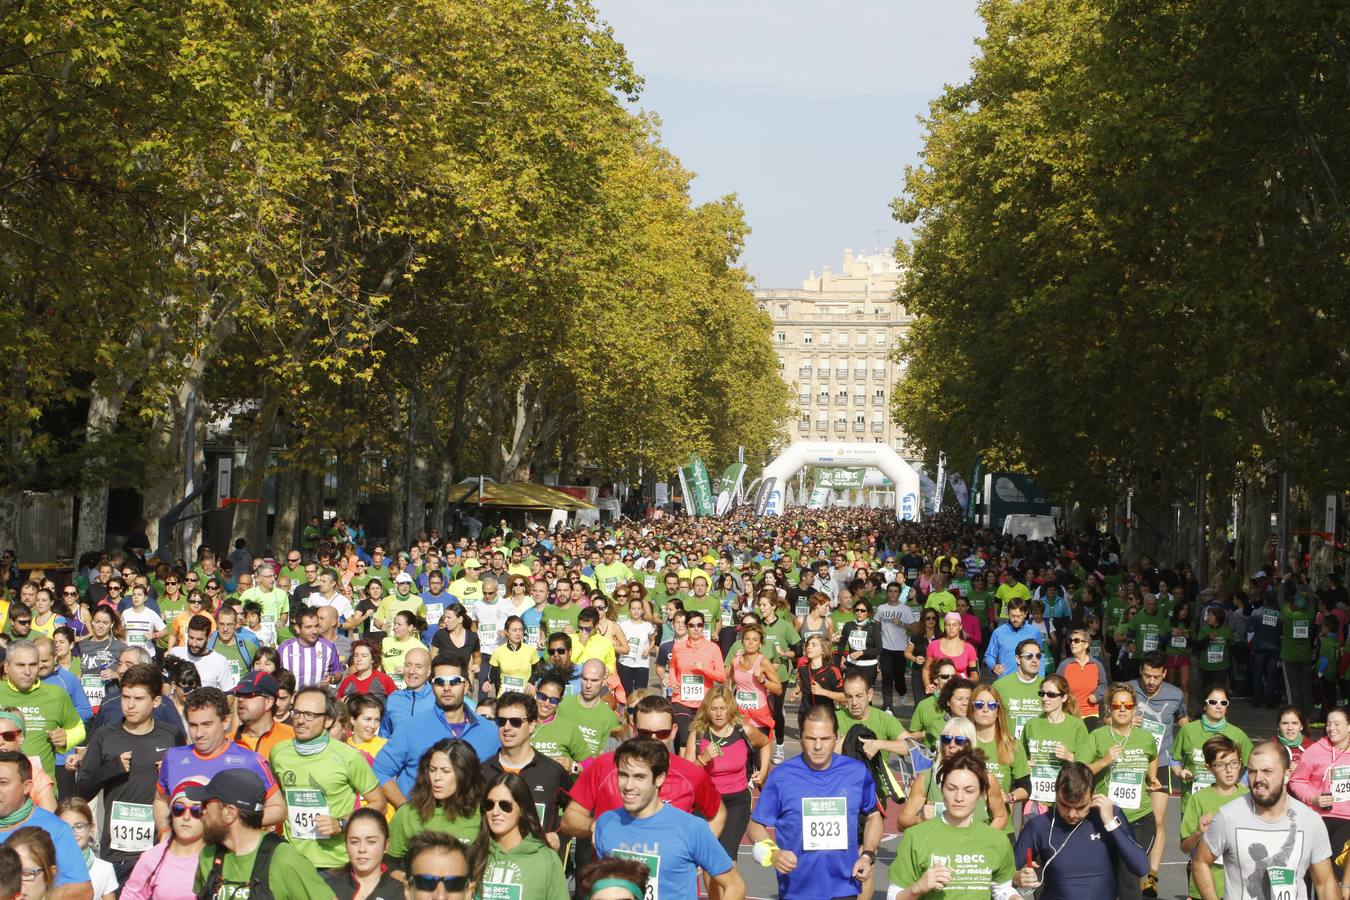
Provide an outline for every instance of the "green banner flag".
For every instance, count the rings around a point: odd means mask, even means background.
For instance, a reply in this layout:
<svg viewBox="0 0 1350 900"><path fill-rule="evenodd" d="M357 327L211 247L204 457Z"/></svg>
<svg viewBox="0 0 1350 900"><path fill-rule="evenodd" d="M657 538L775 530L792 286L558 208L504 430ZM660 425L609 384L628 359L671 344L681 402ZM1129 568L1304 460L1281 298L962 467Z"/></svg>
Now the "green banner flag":
<svg viewBox="0 0 1350 900"><path fill-rule="evenodd" d="M682 481L687 485L686 506L692 515L701 516L712 516L715 510L711 481L705 464L697 454L691 454L689 463L681 468Z"/></svg>

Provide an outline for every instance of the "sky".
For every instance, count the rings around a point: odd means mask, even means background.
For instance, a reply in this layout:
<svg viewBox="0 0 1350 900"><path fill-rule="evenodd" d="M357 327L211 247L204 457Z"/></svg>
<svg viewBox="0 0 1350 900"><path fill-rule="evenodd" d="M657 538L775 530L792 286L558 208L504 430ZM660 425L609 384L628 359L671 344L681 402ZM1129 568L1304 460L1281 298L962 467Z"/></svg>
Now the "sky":
<svg viewBox="0 0 1350 900"><path fill-rule="evenodd" d="M810 271L828 265L839 271L843 248L869 252L909 234L891 215L890 202L902 191L904 166L918 162L924 129L918 120L946 85L965 81L981 27L974 0L771 0L594 0L601 18L611 25L646 84L636 106L661 116L663 142L696 175L692 190L695 203L736 193L752 230L742 260L760 288L797 288Z"/></svg>

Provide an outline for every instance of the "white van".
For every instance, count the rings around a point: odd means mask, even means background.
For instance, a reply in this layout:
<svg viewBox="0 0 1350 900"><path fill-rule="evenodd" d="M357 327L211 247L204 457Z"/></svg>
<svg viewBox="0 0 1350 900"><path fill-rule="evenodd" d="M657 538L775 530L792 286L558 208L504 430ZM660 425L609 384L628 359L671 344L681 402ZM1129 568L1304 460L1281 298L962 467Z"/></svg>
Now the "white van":
<svg viewBox="0 0 1350 900"><path fill-rule="evenodd" d="M1042 541L1056 538L1056 526L1054 518L1048 515L1018 514L1011 514L1005 517L1002 530L1004 535L1022 536L1031 541Z"/></svg>

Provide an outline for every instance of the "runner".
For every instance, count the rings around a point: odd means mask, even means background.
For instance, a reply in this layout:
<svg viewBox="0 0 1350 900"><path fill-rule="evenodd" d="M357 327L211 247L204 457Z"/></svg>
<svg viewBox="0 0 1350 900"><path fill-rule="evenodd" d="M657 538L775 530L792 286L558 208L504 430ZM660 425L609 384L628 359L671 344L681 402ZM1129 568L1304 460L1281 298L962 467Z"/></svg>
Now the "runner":
<svg viewBox="0 0 1350 900"><path fill-rule="evenodd" d="M541 838L546 836L548 846L557 851L561 846L557 831L561 818L559 807L565 791L572 783L568 770L531 745L538 714L536 701L524 693L508 692L497 698L496 723L501 746L499 752L482 763L483 774L490 784L499 777L508 774L518 776L526 786L531 810L534 814Z"/></svg>
<svg viewBox="0 0 1350 900"><path fill-rule="evenodd" d="M386 871L384 863L390 837L389 826L383 815L371 809L357 809L348 820L344 837L349 863L345 869L322 873L337 900L356 900L357 896L371 900L394 900L405 892L404 885Z"/></svg>
<svg viewBox="0 0 1350 900"><path fill-rule="evenodd" d="M1350 714L1342 707L1327 712L1325 736L1303 752L1298 766L1293 772L1288 782L1288 792L1322 816L1333 849L1337 855L1350 839L1350 752ZM1335 867L1338 880L1344 885L1344 864Z"/></svg>
<svg viewBox="0 0 1350 900"><path fill-rule="evenodd" d="M44 772L55 781L55 756L83 743L86 729L75 709L70 696L61 688L42 682L39 677L40 665L38 649L31 641L20 640L10 643L5 660L5 677L0 682L0 707L14 707L21 710L25 720L25 730L22 752L40 760Z"/></svg>
<svg viewBox="0 0 1350 900"><path fill-rule="evenodd" d="M1068 641L1069 653L1061 662L1057 671L1068 683L1086 727L1091 732L1100 725L1100 713L1099 706L1103 702L1108 683L1105 667L1101 661L1090 656L1090 636L1086 628L1073 628L1070 632Z"/></svg>
<svg viewBox="0 0 1350 900"><path fill-rule="evenodd" d="M1042 702L1042 713L1024 725L1022 741L1031 772L1030 801L1039 806L1038 812L1044 812L1047 805L1055 802L1055 786L1059 768L1066 762L1080 761L1091 756L1087 730L1077 714L1076 704L1064 678L1056 674L1047 675L1038 693Z"/></svg>
<svg viewBox="0 0 1350 900"><path fill-rule="evenodd" d="M546 671L537 685L534 699L537 712L537 718L530 740L532 747L561 765L568 772L578 771L580 762L591 757L590 747L574 724L557 719L557 713L564 696L565 683L560 675Z"/></svg>
<svg viewBox="0 0 1350 900"><path fill-rule="evenodd" d="M1180 849L1189 855L1203 838L1217 811L1229 802L1248 793L1248 788L1238 783L1242 766L1237 745L1224 735L1215 735L1206 741L1203 748L1206 764L1216 783L1197 791L1182 818ZM1216 895L1224 895L1223 867L1216 863L1210 867ZM1201 895L1193 874L1188 874L1189 897L1198 899Z"/></svg>
<svg viewBox="0 0 1350 900"><path fill-rule="evenodd" d="M189 661L197 670L203 686L216 688L223 692L227 692L234 687L238 679L226 657L220 653L209 649L208 645L213 629L213 620L203 615L195 615L189 621L186 631L186 643L170 650L169 655Z"/></svg>
<svg viewBox="0 0 1350 900"><path fill-rule="evenodd" d="M993 898L997 900L1020 900L1021 896L1011 886L1016 871L1011 845L1003 832L974 819L979 803L984 798L990 778L979 752L969 748L946 760L939 780L944 808L941 815L905 830L889 872L888 900L909 900L930 895L946 898Z"/></svg>
<svg viewBox="0 0 1350 900"><path fill-rule="evenodd" d="M944 660L935 666L931 688L935 690L915 705L908 732L917 739L922 739L931 751L936 749L941 730L946 720L944 712L938 705L940 693L956 676L955 665L949 660Z"/></svg>
<svg viewBox="0 0 1350 900"><path fill-rule="evenodd" d="M970 704L970 718L976 730L976 748L984 754L987 768L998 781L1004 803L1008 809L1007 820L1004 829L1011 837L1014 832L1013 809L1028 800L1030 792L1030 770L1023 745L1013 735L1003 711L1003 701L994 685L982 684L973 689Z"/></svg>
<svg viewBox="0 0 1350 900"><path fill-rule="evenodd" d="M587 746L587 758L599 755L611 736L616 736L623 723L604 696L604 665L598 660L590 660L581 666L581 693L565 696L558 708L557 716L558 722L574 725L580 733Z"/></svg>
<svg viewBox="0 0 1350 900"><path fill-rule="evenodd" d="M88 866L71 827L56 814L34 806L26 794L33 770L29 759L21 752L3 750L0 754L0 842L8 842L17 831L38 831L45 834L54 846L54 859L47 860L57 871L47 874L49 893L38 891L42 886L25 876L25 898L31 893L39 897L49 896L54 900L91 897L92 887Z"/></svg>
<svg viewBox="0 0 1350 900"><path fill-rule="evenodd" d="M735 702L730 687L724 684L714 689L707 697L694 718L689 735L681 755L705 768L714 786L721 795L726 809L726 821L718 840L731 859L735 859L750 818L752 803L750 784L761 790L771 768L771 742L765 734L743 718L742 711ZM747 777L747 771L755 771L753 781Z"/></svg>
<svg viewBox="0 0 1350 900"><path fill-rule="evenodd" d="M239 724L234 736L235 742L257 753L266 760L273 748L284 741L294 739L295 733L291 725L276 719L277 696L280 689L275 678L270 674L255 671L248 674L230 693L235 696L236 714Z"/></svg>
<svg viewBox="0 0 1350 900"><path fill-rule="evenodd" d="M309 687L298 690L292 702L293 739L279 743L268 755L271 769L283 792L287 812L284 834L295 849L319 870L341 869L349 863L343 832L346 821L358 804L383 813L386 800L369 765L359 751L330 737L329 730L333 721L327 712L330 699L325 688Z"/></svg>
<svg viewBox="0 0 1350 900"><path fill-rule="evenodd" d="M829 658L829 644L824 636L817 634L806 638L804 644L804 658L798 663L796 683L789 699L798 703L798 729L799 735L806 714L812 706L823 705L833 711L844 702L842 671Z"/></svg>
<svg viewBox="0 0 1350 900"><path fill-rule="evenodd" d="M1156 837L1150 796L1162 789L1157 777L1157 747L1151 734L1141 727L1136 727L1136 703L1133 687L1118 682L1106 689L1104 700L1109 710L1108 724L1091 733L1084 744L1084 758L1096 778L1096 792L1106 795L1116 807L1122 811L1131 828L1135 842L1148 852ZM1138 877L1122 867L1118 884L1118 896L1123 900L1142 897L1145 887L1156 892L1157 871L1150 869L1142 886Z"/></svg>
<svg viewBox="0 0 1350 900"><path fill-rule="evenodd" d="M906 655L911 643L910 629L916 626L919 621L920 611L904 601L908 588L898 582L892 581L886 585L886 602L876 607L875 616L881 627L882 644L879 659L883 710L895 712L894 700L906 696Z"/></svg>
<svg viewBox="0 0 1350 900"><path fill-rule="evenodd" d="M518 775L511 772L500 772L490 780L482 805L482 818L479 832L470 855L476 862L472 877L482 897L514 898L527 896L533 900L570 900L561 860L546 836L535 814L535 801L530 786ZM518 695L522 703L529 698Z"/></svg>
<svg viewBox="0 0 1350 900"><path fill-rule="evenodd" d="M404 657L404 688L397 690L388 698L380 731L382 737L390 737L402 722L407 721L435 703L435 697L430 683L431 655L426 649L413 649Z"/></svg>
<svg viewBox="0 0 1350 900"><path fill-rule="evenodd" d="M866 599L859 597L852 604L853 619L842 626L839 639L839 658L845 661L846 676L855 672L865 677L869 688L875 685L882 642L880 624L871 618L871 606Z"/></svg>
<svg viewBox="0 0 1350 900"><path fill-rule="evenodd" d="M407 881L415 896L428 896L441 900L468 900L470 883L468 856L464 848L452 836L431 832L417 835L410 840L406 859Z"/></svg>
<svg viewBox="0 0 1350 900"><path fill-rule="evenodd" d="M778 675L778 669L761 650L764 636L762 626L751 624L740 629L742 648L730 661L727 669L731 677L725 684L730 687L735 704L750 722L772 738L774 726L774 718L770 697L780 697L784 689Z"/></svg>
<svg viewBox="0 0 1350 900"><path fill-rule="evenodd" d="M127 880L123 884L120 900L173 900L193 896L192 886L196 875L200 851L204 843L201 817L204 813L203 805L188 800L186 794L187 783L176 789L171 801L171 836L139 855Z"/></svg>
<svg viewBox="0 0 1350 900"><path fill-rule="evenodd" d="M1309 875L1319 898L1333 898L1342 893L1331 864L1332 849L1325 826L1318 815L1285 791L1288 757L1278 742L1266 741L1251 749L1247 765L1250 793L1228 803L1218 810L1192 856L1192 873L1203 900L1218 900L1211 867L1217 860L1225 870L1225 896L1233 900L1263 897L1307 897L1302 880Z"/></svg>
<svg viewBox="0 0 1350 900"><path fill-rule="evenodd" d="M932 768L917 774L909 786L909 792L897 820L897 825L903 829L912 828L921 822L941 817L945 808L941 786L943 767L959 754L977 747L976 730L972 722L965 718L952 718L944 727L939 742L939 755ZM996 774L989 770L985 789L974 811L975 820L1010 832L1010 811L1004 803L1004 792Z"/></svg>
<svg viewBox="0 0 1350 900"><path fill-rule="evenodd" d="M1043 653L1039 640L1028 637L1016 646L1015 667L994 682L994 687L1005 705L1005 715L1008 725L1016 740L1020 741L1025 723L1041 714L1043 707L1039 692L1043 683Z"/></svg>
<svg viewBox="0 0 1350 900"><path fill-rule="evenodd" d="M682 641L677 641L672 651L670 672L677 729L676 744L682 746L687 739L690 722L711 688L727 680L727 673L719 646L705 638L705 615L698 611L689 611L686 616L687 637Z"/></svg>
<svg viewBox="0 0 1350 900"><path fill-rule="evenodd" d="M835 718L826 708L814 707L806 714L802 735L802 753L772 770L752 815L747 835L755 846L754 859L762 865L776 869L779 900L815 900L870 895L876 852L883 833L874 780L864 763L835 753L838 735ZM771 839L768 828L775 829Z"/></svg>
<svg viewBox="0 0 1350 900"><path fill-rule="evenodd" d="M1294 707L1285 707L1279 711L1277 721L1277 730L1275 737L1290 754L1290 773L1296 772L1303 753L1316 742L1307 732L1307 724L1302 713Z"/></svg>
<svg viewBox="0 0 1350 900"><path fill-rule="evenodd" d="M341 657L333 643L319 636L319 617L316 610L306 607L297 614L295 636L282 643L277 649L282 664L286 670L294 674L299 688L324 683L337 683L341 676Z"/></svg>
<svg viewBox="0 0 1350 900"><path fill-rule="evenodd" d="M1135 841L1128 822L1105 794L1094 794L1094 775L1084 763L1075 762L1064 764L1056 780L1054 805L1048 812L1027 819L1017 839L1013 855L1017 861L1025 861L1015 880L1016 887L1027 890L1038 889L1037 900L1080 900L1091 897L1114 897L1119 881L1128 875L1136 880L1148 871L1148 857Z"/></svg>
<svg viewBox="0 0 1350 900"><path fill-rule="evenodd" d="M1181 788L1180 780L1173 775L1174 761L1171 754L1176 729L1188 724L1185 699L1178 687L1167 682L1165 658L1161 651L1155 651L1141 660L1139 677L1130 683L1136 702L1136 723L1153 737L1158 756L1157 778L1161 788L1148 791L1154 814L1155 839L1149 853L1151 873L1156 873L1161 863L1166 840L1166 811L1173 787ZM1145 878L1144 891L1157 890L1151 874Z"/></svg>
<svg viewBox="0 0 1350 900"><path fill-rule="evenodd" d="M74 785L77 795L91 802L102 794L101 814L99 824L100 856L112 864L119 883L126 883L138 858L154 845L155 829L153 810L159 765L170 748L176 744L178 735L153 717L154 707L162 692L162 680L158 667L138 664L129 668L121 677L121 704L124 717L119 726L100 729L91 738Z"/></svg>
<svg viewBox="0 0 1350 900"><path fill-rule="evenodd" d="M648 884L651 900L698 897L698 869L711 875L719 900L743 900L746 887L732 860L718 842L708 823L665 802L660 795L672 759L667 747L658 740L638 737L623 743L613 756L623 807L603 813L596 821L594 838L597 855L634 859L645 864L657 887L654 892Z"/></svg>
<svg viewBox="0 0 1350 900"><path fill-rule="evenodd" d="M1225 734L1238 745L1245 766L1252 749L1252 742L1242 730L1228 722L1226 716L1230 701L1226 689L1218 685L1212 685L1204 692L1203 717L1178 728L1170 753L1172 760L1172 773L1189 787L1181 798L1183 815L1193 793L1213 782L1213 778L1204 766L1203 743L1215 734Z"/></svg>
<svg viewBox="0 0 1350 900"><path fill-rule="evenodd" d="M390 823L389 867L396 871L406 871L409 846L420 832L439 832L451 835L468 845L477 837L481 814L480 807L486 788L479 760L469 745L459 740L444 738L431 746L420 758L416 775L406 803L399 807Z"/></svg>

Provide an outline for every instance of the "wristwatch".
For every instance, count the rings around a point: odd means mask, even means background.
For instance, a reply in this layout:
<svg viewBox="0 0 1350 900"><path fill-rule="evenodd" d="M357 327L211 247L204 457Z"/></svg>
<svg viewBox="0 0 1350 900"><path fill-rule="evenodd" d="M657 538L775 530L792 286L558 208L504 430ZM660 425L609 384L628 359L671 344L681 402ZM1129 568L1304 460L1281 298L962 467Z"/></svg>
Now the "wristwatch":
<svg viewBox="0 0 1350 900"><path fill-rule="evenodd" d="M859 856L868 856L874 864L876 860L876 851L869 849L864 849L859 852Z"/></svg>

